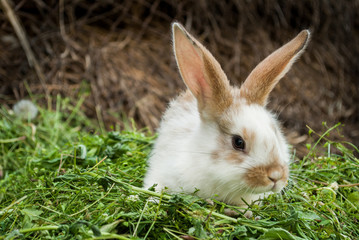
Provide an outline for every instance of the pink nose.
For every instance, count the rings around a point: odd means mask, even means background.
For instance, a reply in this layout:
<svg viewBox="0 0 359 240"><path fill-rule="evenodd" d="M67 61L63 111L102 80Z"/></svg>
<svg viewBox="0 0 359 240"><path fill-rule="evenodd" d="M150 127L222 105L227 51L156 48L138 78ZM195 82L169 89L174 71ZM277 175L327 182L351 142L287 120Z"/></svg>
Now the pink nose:
<svg viewBox="0 0 359 240"><path fill-rule="evenodd" d="M276 171L272 171L268 174L268 178L275 183L283 177L283 171L282 171L274 170Z"/></svg>

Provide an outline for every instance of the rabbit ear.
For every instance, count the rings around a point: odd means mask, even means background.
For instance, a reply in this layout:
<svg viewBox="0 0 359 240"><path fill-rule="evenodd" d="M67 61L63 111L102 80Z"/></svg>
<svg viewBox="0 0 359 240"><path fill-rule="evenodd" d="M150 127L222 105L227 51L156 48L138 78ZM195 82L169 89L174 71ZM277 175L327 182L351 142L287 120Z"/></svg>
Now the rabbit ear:
<svg viewBox="0 0 359 240"><path fill-rule="evenodd" d="M231 104L232 100L229 83L225 74L220 65L208 50L186 31L182 25L178 23L173 23L172 27L173 33L174 51L178 67L183 80L189 89L196 98L198 103L198 107L201 117L207 117L214 118L222 113Z"/></svg>
<svg viewBox="0 0 359 240"><path fill-rule="evenodd" d="M256 103L261 105L265 105L269 94L278 82L288 71L296 59L301 55L309 41L310 36L310 32L307 30L303 30L292 40L274 52L257 65L247 78L241 87L240 91L242 97L246 99L249 104Z"/></svg>

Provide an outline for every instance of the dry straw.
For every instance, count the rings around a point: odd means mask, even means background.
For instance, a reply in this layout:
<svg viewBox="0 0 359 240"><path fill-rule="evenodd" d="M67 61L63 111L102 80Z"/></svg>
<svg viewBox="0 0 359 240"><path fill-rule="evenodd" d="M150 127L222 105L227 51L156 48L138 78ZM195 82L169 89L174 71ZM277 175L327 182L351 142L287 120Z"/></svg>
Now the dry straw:
<svg viewBox="0 0 359 240"><path fill-rule="evenodd" d="M315 129L320 129L323 120L330 124L341 121L346 123L344 134L355 143L359 144L359 131L357 127L359 119L359 89L358 84L359 40L359 1L296 1L292 0L279 2L261 0L247 1L158 1L133 0L115 1L86 1L52 0L21 1L1 0L3 10L0 14L0 52L0 102L9 105L26 96L25 81L29 84L31 93L55 95L59 93L76 101L80 93L87 90L92 93L85 101L82 107L90 117L103 119L107 126L117 123L123 125L122 117L134 118L140 127L147 126L155 130L168 101L184 88L175 65L171 50L170 23L175 19L181 22L210 49L221 63L233 84L240 84L260 60L306 27L312 30L313 38L306 52L283 81L276 88L271 97L270 108L279 113L290 137L291 142L297 144L305 141L306 123ZM27 59L32 59L33 65L27 63ZM26 31L23 35L20 26Z"/></svg>

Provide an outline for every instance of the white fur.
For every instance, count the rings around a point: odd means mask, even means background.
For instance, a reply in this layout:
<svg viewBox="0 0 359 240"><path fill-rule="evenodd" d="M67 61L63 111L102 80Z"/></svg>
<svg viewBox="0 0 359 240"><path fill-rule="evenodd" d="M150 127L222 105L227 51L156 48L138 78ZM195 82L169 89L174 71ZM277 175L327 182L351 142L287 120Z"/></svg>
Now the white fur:
<svg viewBox="0 0 359 240"><path fill-rule="evenodd" d="M148 188L157 183L156 191L160 191L166 187L169 192L178 192L193 193L198 189L197 195L207 199L213 197L231 204L239 205L243 204L242 198L249 203L263 196L264 192L271 191L270 187L262 189L248 189L248 184L243 180L243 176L246 172L246 168L265 164L272 149L277 149L282 164L289 164L289 160L287 148L284 138L281 134L277 135L269 126L277 123L272 114L259 105L248 105L244 103L238 108L230 108L225 117L233 118L234 128L230 131L234 134L240 134L244 127L255 132L256 140L252 143L254 147L243 163L231 163L223 159L216 161L212 159L211 152L218 149L218 138L221 134L216 123L205 123L201 120L198 112L195 98L193 96L192 101L183 103L181 97L171 103L162 120L157 140L149 160L149 167L144 182L144 187ZM229 135L226 149L219 149L223 152L232 151L231 138ZM280 190L284 187L285 183L281 183Z"/></svg>

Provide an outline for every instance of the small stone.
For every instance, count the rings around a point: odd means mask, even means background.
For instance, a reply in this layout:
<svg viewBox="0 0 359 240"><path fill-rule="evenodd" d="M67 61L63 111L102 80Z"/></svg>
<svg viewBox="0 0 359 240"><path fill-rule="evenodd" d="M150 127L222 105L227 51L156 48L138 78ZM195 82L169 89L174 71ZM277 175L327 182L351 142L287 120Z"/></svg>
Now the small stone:
<svg viewBox="0 0 359 240"><path fill-rule="evenodd" d="M230 217L238 217L239 215L239 213L237 211L227 208L224 209L224 214Z"/></svg>

